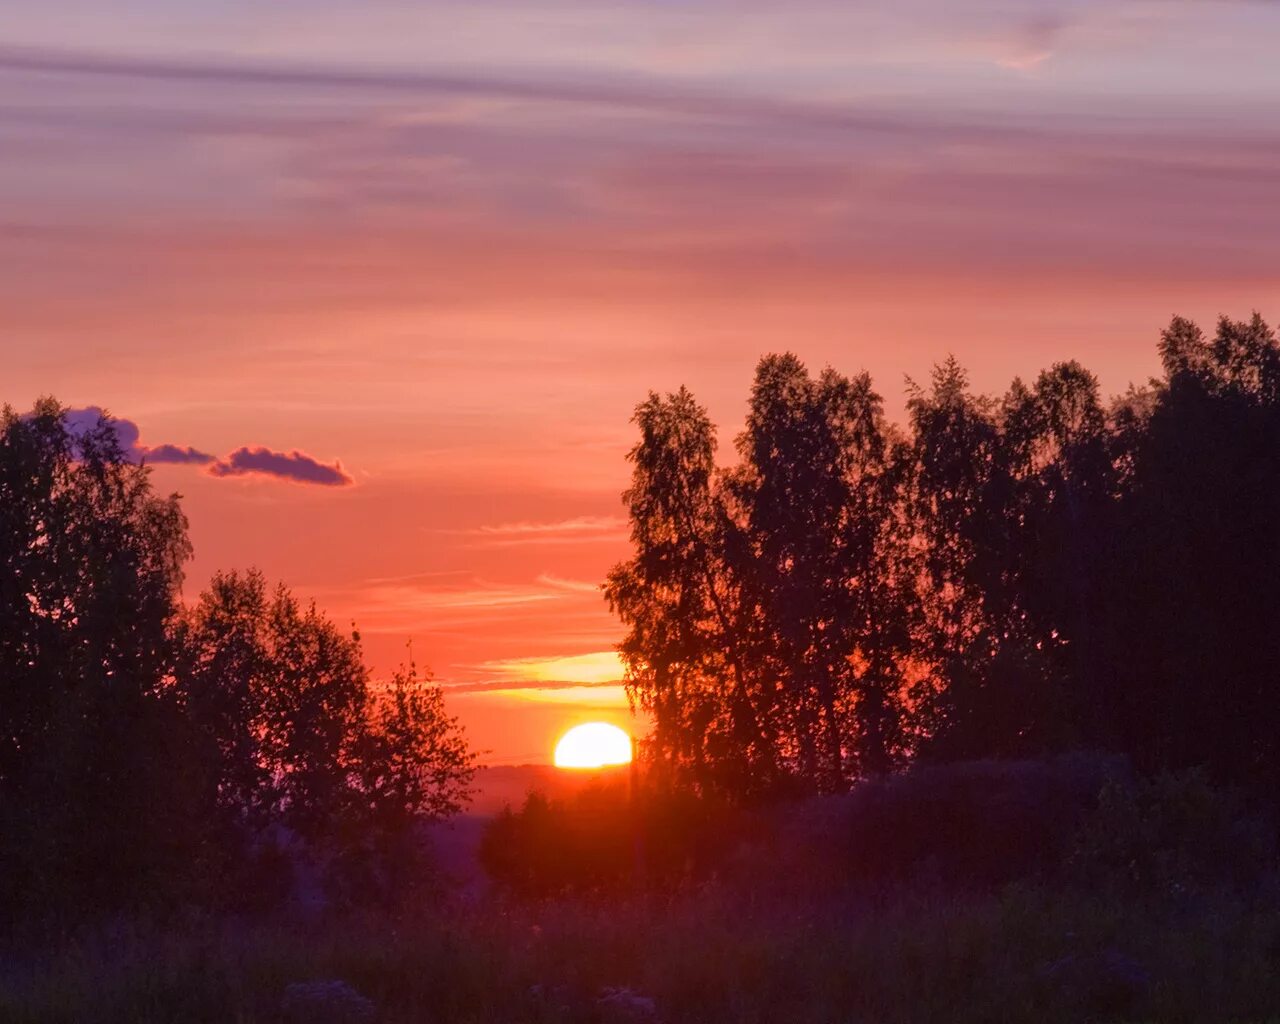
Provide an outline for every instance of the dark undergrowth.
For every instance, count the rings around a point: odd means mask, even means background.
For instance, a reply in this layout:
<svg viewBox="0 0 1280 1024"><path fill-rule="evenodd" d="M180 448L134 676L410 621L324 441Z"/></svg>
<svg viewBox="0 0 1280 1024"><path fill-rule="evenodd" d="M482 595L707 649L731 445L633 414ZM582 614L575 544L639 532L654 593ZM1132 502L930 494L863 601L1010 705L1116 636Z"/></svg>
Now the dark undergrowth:
<svg viewBox="0 0 1280 1024"><path fill-rule="evenodd" d="M1272 826L1196 772L1139 780L1111 761L1074 757L1047 762L978 763L928 768L858 787L853 794L733 816L720 807L699 826L686 801L630 825L599 791L567 804L533 801L534 812L505 815L492 827L511 855L493 862L503 872L522 857L532 867L478 894L442 885L374 911L245 917L196 913L120 921L11 941L0 947L0 1021L9 1024L582 1024L634 1021L673 1024L775 1024L1144 1021L1179 1022L1280 1020L1280 885ZM687 826L696 872L634 873L632 840L657 821L667 834L667 868L675 864L679 828ZM556 857L570 857L579 884L568 884ZM605 833L602 841L584 842L584 821ZM708 842L710 831L733 837L716 852Z"/></svg>
<svg viewBox="0 0 1280 1024"><path fill-rule="evenodd" d="M641 1019L681 1022L975 1022L1116 1020L1187 1021L1280 1019L1280 918L1274 898L1205 891L1178 903L1018 885L983 895L916 892L781 903L712 887L694 894L636 899L563 897L537 905L495 902L397 917L346 918L303 924L198 920L164 927L134 925L86 933L36 963L10 951L0 1001L0 1019L17 1024L58 1021L109 1024L292 1021L282 1008L291 984L338 979L364 999L373 1016L322 1018L400 1022L582 1022ZM636 996L631 1001L608 999L619 988Z"/></svg>

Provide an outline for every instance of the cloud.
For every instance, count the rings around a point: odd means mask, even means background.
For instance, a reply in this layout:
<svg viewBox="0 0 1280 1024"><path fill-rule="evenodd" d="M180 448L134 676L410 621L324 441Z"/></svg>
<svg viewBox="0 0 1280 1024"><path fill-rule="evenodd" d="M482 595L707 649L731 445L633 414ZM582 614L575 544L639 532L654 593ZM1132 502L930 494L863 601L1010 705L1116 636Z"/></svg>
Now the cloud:
<svg viewBox="0 0 1280 1024"><path fill-rule="evenodd" d="M140 429L132 421L109 416L100 406L81 407L64 410L63 423L69 434L78 441L104 423L112 429L121 447L128 453L134 452L140 436Z"/></svg>
<svg viewBox="0 0 1280 1024"><path fill-rule="evenodd" d="M226 86L367 91L396 94L565 105L594 111L602 108L707 120L733 125L764 121L788 129L801 125L839 131L858 129L896 134L909 130L895 114L826 101L742 93L678 81L643 71L531 73L518 77L499 72L441 73L303 63L277 60L215 60L171 59L32 46L0 45L0 71Z"/></svg>
<svg viewBox="0 0 1280 1024"><path fill-rule="evenodd" d="M449 694L478 694L525 695L536 693L562 691L595 691L599 693L625 693L623 684L617 681L584 682L571 679L563 680L494 680L447 682L441 684Z"/></svg>
<svg viewBox="0 0 1280 1024"><path fill-rule="evenodd" d="M99 406L67 409L64 414L64 423L68 431L74 438L79 439L104 424L113 431L120 446L130 460L136 463L208 464L214 462L215 456L189 446L181 446L168 443L152 446L140 444L141 431L136 423L128 419L112 416Z"/></svg>
<svg viewBox="0 0 1280 1024"><path fill-rule="evenodd" d="M64 422L69 433L78 440L103 424L113 431L127 458L138 464L166 464L207 466L209 475L217 477L260 475L325 486L344 486L355 483L338 462L327 465L300 451L281 453L262 447L243 446L221 459L193 447L168 443L149 446L140 443L141 431L136 423L128 419L112 416L98 405L65 410Z"/></svg>
<svg viewBox="0 0 1280 1024"><path fill-rule="evenodd" d="M601 590L601 584L596 582L583 581L563 578L550 573L543 573L537 577L536 582L558 589L579 593L599 594Z"/></svg>
<svg viewBox="0 0 1280 1024"><path fill-rule="evenodd" d="M484 662L479 667L491 676L489 681L511 688L553 688L616 685L624 678L625 673L617 651L610 650L565 656L508 658Z"/></svg>
<svg viewBox="0 0 1280 1024"><path fill-rule="evenodd" d="M996 61L1000 66L1019 71L1029 71L1042 64L1053 56L1060 37L1068 25L1066 19L1057 15L1047 15L1033 18L1020 25L1010 42L1009 51Z"/></svg>
<svg viewBox="0 0 1280 1024"><path fill-rule="evenodd" d="M331 465L320 462L308 454L295 450L287 453L273 451L264 447L252 447L244 446L211 464L208 472L215 477L260 475L325 486L348 486L355 482L343 469L339 461Z"/></svg>
<svg viewBox="0 0 1280 1024"><path fill-rule="evenodd" d="M191 464L206 465L214 462L217 458L211 454L201 451L189 446L182 446L167 443L141 450L147 463Z"/></svg>
<svg viewBox="0 0 1280 1024"><path fill-rule="evenodd" d="M539 544L572 544L623 539L626 535L626 519L612 516L580 516L552 522L532 522L524 521L482 526L466 532L488 546ZM563 586L567 581L558 581L552 585Z"/></svg>

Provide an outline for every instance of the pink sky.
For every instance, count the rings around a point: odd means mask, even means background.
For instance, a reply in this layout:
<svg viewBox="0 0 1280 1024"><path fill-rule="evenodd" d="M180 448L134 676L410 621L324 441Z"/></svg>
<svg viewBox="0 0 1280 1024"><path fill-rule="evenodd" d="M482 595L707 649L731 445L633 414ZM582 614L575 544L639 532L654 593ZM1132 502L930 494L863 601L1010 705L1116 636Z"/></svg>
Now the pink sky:
<svg viewBox="0 0 1280 1024"><path fill-rule="evenodd" d="M1083 359L1113 392L1155 371L1155 335L1170 315L1280 315L1280 5L1261 0L845 4L658 0L606 3L233 3L155 2L15 4L0 32L0 252L0 399L22 407L46 392L73 406L100 405L139 424L143 445L180 444L222 458L245 445L341 465L352 486L319 486L257 473L212 476L204 465L159 465L157 485L184 493L197 553L187 588L193 593L214 568L256 565L361 629L374 672L384 673L407 653L435 669L488 762L549 761L554 736L584 718L630 720L614 680L611 648L620 632L594 588L628 547L618 494L626 486L631 407L649 390L691 386L730 438L740 422L753 364L763 352L791 348L812 365L871 370L894 416L901 410L904 378L955 352L985 389L1063 358Z"/></svg>

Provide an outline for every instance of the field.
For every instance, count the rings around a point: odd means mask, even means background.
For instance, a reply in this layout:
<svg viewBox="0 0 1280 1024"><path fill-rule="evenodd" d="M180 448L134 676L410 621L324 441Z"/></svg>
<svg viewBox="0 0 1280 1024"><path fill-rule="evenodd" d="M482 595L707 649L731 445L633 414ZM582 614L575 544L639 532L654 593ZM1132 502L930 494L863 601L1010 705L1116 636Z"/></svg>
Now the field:
<svg viewBox="0 0 1280 1024"><path fill-rule="evenodd" d="M892 790L892 800L822 802L755 820L756 842L738 847L710 878L664 891L573 893L518 901L490 887L442 879L440 892L378 912L288 912L251 919L202 915L103 925L35 947L16 943L4 952L0 1016L6 1023L161 1024L379 1021L388 1024L655 1022L855 1023L1280 1020L1280 890L1271 867L1224 863L1212 846L1224 824L1191 823L1179 808L1197 806L1193 784L1170 785L1125 807L1095 810L1114 838L1106 815L1121 809L1149 839L1122 870L1100 879L1080 868L1077 838L1074 874L1013 866L993 808L1041 774L983 769ZM851 877L843 835L832 823L918 810L923 790L957 821L976 810L956 794L991 791L975 808L993 824L991 833L945 864L901 830L881 845L911 871L895 880ZM984 870L1024 877L975 883L973 849L985 848ZM1090 853L1093 865L1112 863L1115 846ZM928 835L944 834L948 824L935 809ZM1208 874L1196 868L1201 853L1214 859ZM1040 828L1031 816L1023 833Z"/></svg>
<svg viewBox="0 0 1280 1024"><path fill-rule="evenodd" d="M158 930L134 924L73 941L54 963L34 969L9 958L0 1018L14 1024L42 1022L267 1022L293 1019L282 1011L291 984L339 980L377 1009L371 1019L388 1022L576 1022L625 1020L774 1022L884 1021L901 1022L1136 1020L1186 1021L1271 1019L1280 1003L1280 916L1249 901L1221 898L1188 914L1061 892L1021 888L990 897L916 896L855 905L843 902L759 903L721 892L618 904L570 900L514 909L492 905L318 922L235 923L198 920ZM335 1011L332 1017L311 1016L310 1020L360 1020Z"/></svg>

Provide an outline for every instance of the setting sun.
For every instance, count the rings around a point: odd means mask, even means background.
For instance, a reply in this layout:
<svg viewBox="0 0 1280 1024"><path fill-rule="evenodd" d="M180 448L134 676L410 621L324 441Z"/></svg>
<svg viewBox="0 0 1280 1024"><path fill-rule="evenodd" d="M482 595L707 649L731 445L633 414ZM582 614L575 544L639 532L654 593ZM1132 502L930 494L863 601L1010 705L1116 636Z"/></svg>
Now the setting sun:
<svg viewBox="0 0 1280 1024"><path fill-rule="evenodd" d="M565 733L555 748L554 763L557 767L587 769L626 764L632 760L632 738L622 729L609 723L593 722L576 726Z"/></svg>

